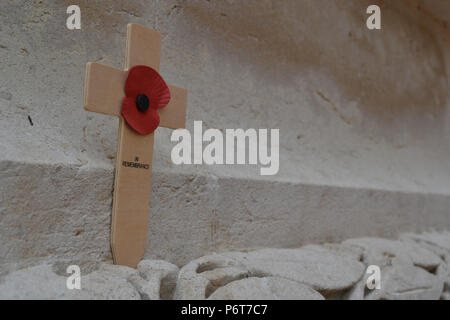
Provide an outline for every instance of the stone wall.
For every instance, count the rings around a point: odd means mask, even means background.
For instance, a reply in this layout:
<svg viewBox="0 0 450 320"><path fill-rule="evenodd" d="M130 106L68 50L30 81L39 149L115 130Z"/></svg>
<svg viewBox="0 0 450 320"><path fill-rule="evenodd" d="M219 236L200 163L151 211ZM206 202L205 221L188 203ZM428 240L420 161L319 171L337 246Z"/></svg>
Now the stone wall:
<svg viewBox="0 0 450 320"><path fill-rule="evenodd" d="M82 13L82 31L70 31L65 28L67 1L1 1L0 8L0 236L0 273L43 262L110 260L109 229L118 120L82 110L82 89L86 62L96 61L116 67L123 66L126 24L136 22L159 30L163 36L161 72L167 81L189 89L187 127L191 130L194 120L203 120L206 128L280 128L280 173L273 177L261 177L257 166L174 166L170 160L170 130L161 128L156 133L147 257L167 260L180 265L208 253L262 247L294 247L307 243L343 240L350 237L371 236L395 237L400 232L450 227L450 126L448 91L448 5L443 1L333 1L325 0L249 1L96 1L78 0ZM370 31L365 27L366 9L369 4L379 4L382 9L382 31Z"/></svg>

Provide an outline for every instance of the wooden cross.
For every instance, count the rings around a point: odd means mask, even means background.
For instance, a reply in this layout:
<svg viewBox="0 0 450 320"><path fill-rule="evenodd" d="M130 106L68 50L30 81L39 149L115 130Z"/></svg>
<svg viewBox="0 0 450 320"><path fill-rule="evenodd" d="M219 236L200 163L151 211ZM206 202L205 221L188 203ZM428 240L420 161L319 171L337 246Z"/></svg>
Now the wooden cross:
<svg viewBox="0 0 450 320"><path fill-rule="evenodd" d="M161 42L162 37L160 33L137 24L128 24L127 29L127 43L126 48L125 71L97 63L87 63L84 90L84 108L89 111L117 116L119 120L118 148L116 162L111 227L111 246L114 263L136 268L146 248L150 196L154 134L141 135L133 130L125 121L121 114L121 106L125 95L124 88L128 70L137 65L145 65L159 71ZM187 102L187 93L186 89L168 85L171 95L170 103L164 108L159 109L160 121L160 126L176 129L185 127L185 121Z"/></svg>

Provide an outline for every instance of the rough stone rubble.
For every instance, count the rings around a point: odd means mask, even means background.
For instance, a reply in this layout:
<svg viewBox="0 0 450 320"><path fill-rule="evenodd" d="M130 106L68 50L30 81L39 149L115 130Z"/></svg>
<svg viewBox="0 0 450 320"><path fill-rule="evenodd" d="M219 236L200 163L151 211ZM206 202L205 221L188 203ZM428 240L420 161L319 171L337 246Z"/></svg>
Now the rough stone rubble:
<svg viewBox="0 0 450 320"><path fill-rule="evenodd" d="M67 290L66 285L67 276L64 264L45 264L13 272L0 278L0 299L217 299L387 299L391 300L406 299L439 299L450 300L450 233L403 234L397 241L377 238L359 238L347 240L338 244L309 245L294 249L263 249L247 252L230 252L205 256L188 263L180 269L171 263L159 260L143 260L136 270L126 267L102 263L89 273L83 276L83 270L87 268L82 266L81 290ZM368 275L365 271L369 265L378 265L381 270L381 289L369 290L366 285Z"/></svg>

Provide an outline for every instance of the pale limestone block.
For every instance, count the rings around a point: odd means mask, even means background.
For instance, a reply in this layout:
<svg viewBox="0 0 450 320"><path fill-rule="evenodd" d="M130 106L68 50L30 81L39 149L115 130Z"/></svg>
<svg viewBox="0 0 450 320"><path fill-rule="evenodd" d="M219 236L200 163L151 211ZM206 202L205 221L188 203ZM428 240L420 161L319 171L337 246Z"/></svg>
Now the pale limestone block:
<svg viewBox="0 0 450 320"><path fill-rule="evenodd" d="M128 279L136 288L140 294L142 299L149 300L172 299L174 290L176 285L177 276L179 270L177 266L162 260L142 260L138 265L138 273L133 275Z"/></svg>
<svg viewBox="0 0 450 320"><path fill-rule="evenodd" d="M58 299L64 300L69 299L101 299L99 300L107 299L120 300L124 299L131 300L140 299L140 296L136 289L125 279L119 276L114 272L102 271L98 270L81 277L81 290L74 289L69 290L66 285L67 277L61 276L55 273L50 265L41 265L36 267L20 270L12 273L3 278L0 284L0 299L49 299L53 300Z"/></svg>
<svg viewBox="0 0 450 320"><path fill-rule="evenodd" d="M274 277L265 277L261 278L252 277L239 280L237 280L217 289L208 299L211 300L324 300L324 297L319 293L310 287L300 283L282 278Z"/></svg>

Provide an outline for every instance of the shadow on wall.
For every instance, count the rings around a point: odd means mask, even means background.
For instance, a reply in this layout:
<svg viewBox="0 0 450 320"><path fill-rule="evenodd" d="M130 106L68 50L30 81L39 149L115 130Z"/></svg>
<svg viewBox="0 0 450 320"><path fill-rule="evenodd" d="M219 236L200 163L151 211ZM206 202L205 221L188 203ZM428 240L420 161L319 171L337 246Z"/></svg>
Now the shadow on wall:
<svg viewBox="0 0 450 320"><path fill-rule="evenodd" d="M445 125L444 113L447 103L447 77L442 50L433 33L423 25L404 13L404 4L392 5L385 1L370 0L354 1L304 0L279 2L245 1L224 2L216 1L182 1L177 9L182 11L190 23L194 21L210 34L209 38L214 39L218 55L222 55L224 59L237 60L242 64L251 64L262 80L262 85L275 85L296 86L296 80L309 70L322 70L339 85L340 93L328 92L319 79L308 79L311 89L348 125L361 130L366 130L368 125L379 130L378 134L387 138L399 132L413 136L440 136ZM366 28L366 8L371 4L378 4L382 9L382 30L371 31ZM335 101L334 96L344 95L346 101L356 102L360 113L359 117L353 118L342 101Z"/></svg>

